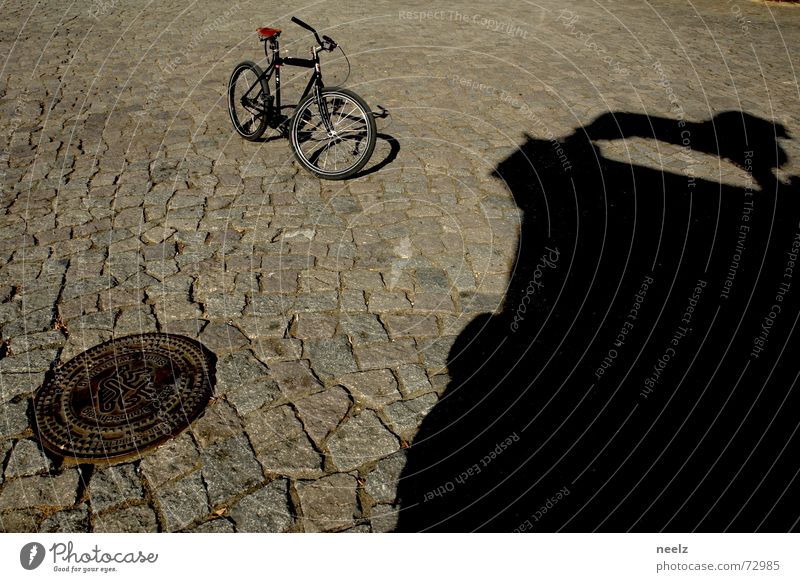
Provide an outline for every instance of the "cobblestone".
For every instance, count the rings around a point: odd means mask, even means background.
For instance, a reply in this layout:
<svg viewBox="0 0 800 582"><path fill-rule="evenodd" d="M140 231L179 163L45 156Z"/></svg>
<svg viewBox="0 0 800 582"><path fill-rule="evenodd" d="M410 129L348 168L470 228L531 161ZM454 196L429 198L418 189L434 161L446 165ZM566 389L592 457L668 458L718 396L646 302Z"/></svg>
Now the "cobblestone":
<svg viewBox="0 0 800 582"><path fill-rule="evenodd" d="M328 439L328 447L333 461L337 468L344 471L356 469L367 461L374 460L390 454L399 448L399 442L381 423L377 416L371 411L366 411L353 417L344 423L335 434Z"/></svg>
<svg viewBox="0 0 800 582"><path fill-rule="evenodd" d="M158 531L158 524L155 512L148 505L138 505L127 507L108 512L94 518L94 527L92 531L106 533L145 533Z"/></svg>
<svg viewBox="0 0 800 582"><path fill-rule="evenodd" d="M351 405L351 400L347 392L338 386L298 400L294 403L302 420L305 430L315 443L320 446L327 436L336 428L346 415Z"/></svg>
<svg viewBox="0 0 800 582"><path fill-rule="evenodd" d="M288 490L288 481L284 479L278 479L271 482L259 490L244 497L230 509L229 515L235 524L237 532L264 533L278 533L288 531L294 523L294 518L289 505Z"/></svg>
<svg viewBox="0 0 800 582"><path fill-rule="evenodd" d="M56 477L44 476L32 476L6 480L0 493L0 512L4 509L22 509L30 507L65 507L73 504L76 500L79 475L77 470L71 469Z"/></svg>
<svg viewBox="0 0 800 582"><path fill-rule="evenodd" d="M125 464L117 466L100 469L93 474L89 486L89 492L93 511L98 512L104 511L122 503L141 499L144 493L140 479L133 464Z"/></svg>
<svg viewBox="0 0 800 582"><path fill-rule="evenodd" d="M267 472L293 477L315 477L322 474L322 459L312 444L290 406L282 406L268 411L259 410L245 416L245 426L258 459Z"/></svg>
<svg viewBox="0 0 800 582"><path fill-rule="evenodd" d="M42 533L81 533L86 531L89 527L89 516L87 507L83 504L81 507L58 512L51 515L44 520L38 530Z"/></svg>
<svg viewBox="0 0 800 582"><path fill-rule="evenodd" d="M31 476L42 473L48 472L52 466L49 460L41 450L35 441L27 439L18 442L12 451L5 469L5 478Z"/></svg>
<svg viewBox="0 0 800 582"><path fill-rule="evenodd" d="M240 492L246 490L262 481L263 475L260 466L253 453L245 436L241 435L227 440L215 443L202 451L201 458L203 468L202 475L206 485L212 506L220 505Z"/></svg>
<svg viewBox="0 0 800 582"><path fill-rule="evenodd" d="M393 374L387 369L348 374L341 376L340 381L356 398L357 402L369 408L379 409L388 404L400 399L401 395L397 388L397 382Z"/></svg>
<svg viewBox="0 0 800 582"><path fill-rule="evenodd" d="M356 480L353 476L344 474L336 474L311 482L298 482L297 489L303 513L302 524L306 532L330 531L344 529L353 525L357 499Z"/></svg>
<svg viewBox="0 0 800 582"><path fill-rule="evenodd" d="M182 479L168 484L157 491L156 498L161 510L167 531L177 531L183 529L194 521L201 519L210 512L207 496L199 470Z"/></svg>
<svg viewBox="0 0 800 582"><path fill-rule="evenodd" d="M189 433L185 433L166 443L144 458L140 465L140 469L152 488L157 488L169 481L185 475L199 467L199 453L193 442Z"/></svg>
<svg viewBox="0 0 800 582"><path fill-rule="evenodd" d="M396 501L397 493L397 485L402 471L406 464L406 457L403 451L398 452L378 462L375 468L367 475L365 485L365 490L376 503L392 504Z"/></svg>

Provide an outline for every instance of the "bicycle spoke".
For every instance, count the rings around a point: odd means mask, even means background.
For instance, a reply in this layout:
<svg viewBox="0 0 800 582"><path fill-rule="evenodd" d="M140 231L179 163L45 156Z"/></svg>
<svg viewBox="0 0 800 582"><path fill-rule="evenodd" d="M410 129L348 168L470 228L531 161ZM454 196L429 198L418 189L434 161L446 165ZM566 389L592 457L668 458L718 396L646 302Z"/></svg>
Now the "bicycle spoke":
<svg viewBox="0 0 800 582"><path fill-rule="evenodd" d="M339 173L357 165L364 156L368 149L366 145L370 132L367 114L359 104L346 96L335 95L326 98L325 107L321 108L314 100L308 101L303 112L298 112L300 121L295 129L296 150L299 156L311 166L325 173ZM321 111L327 111L329 125L326 125Z"/></svg>

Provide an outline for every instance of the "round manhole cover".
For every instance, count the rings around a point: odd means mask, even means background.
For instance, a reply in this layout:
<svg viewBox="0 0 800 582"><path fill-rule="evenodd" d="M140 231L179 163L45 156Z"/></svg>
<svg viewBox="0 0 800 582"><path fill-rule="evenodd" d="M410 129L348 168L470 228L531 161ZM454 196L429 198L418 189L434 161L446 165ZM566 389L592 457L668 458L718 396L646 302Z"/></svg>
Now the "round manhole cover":
<svg viewBox="0 0 800 582"><path fill-rule="evenodd" d="M83 463L100 463L113 462L136 455L159 444L183 430L204 410L212 394L213 355L199 343L186 337L168 334L152 333L119 338L96 346L77 356L56 370L54 377L45 383L34 396L34 407L37 429L44 447L68 461Z"/></svg>

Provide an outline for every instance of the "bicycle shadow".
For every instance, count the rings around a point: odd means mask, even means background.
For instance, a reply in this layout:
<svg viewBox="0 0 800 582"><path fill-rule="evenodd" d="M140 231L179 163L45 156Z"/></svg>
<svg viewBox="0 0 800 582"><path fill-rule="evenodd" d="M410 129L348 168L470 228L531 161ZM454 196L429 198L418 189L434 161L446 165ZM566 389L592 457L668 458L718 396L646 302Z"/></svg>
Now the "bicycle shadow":
<svg viewBox="0 0 800 582"><path fill-rule="evenodd" d="M378 141L375 152L373 153L372 158L365 168L352 176L348 179L357 179L377 172L392 163L398 156L400 149L400 142L392 136L384 133L377 133L376 137ZM377 153L386 149L380 147L382 140L389 148L383 159L373 165L372 162L375 158Z"/></svg>
<svg viewBox="0 0 800 582"><path fill-rule="evenodd" d="M699 124L632 113L610 113L560 139L527 138L517 151L498 165L493 175L504 181L523 215L516 259L502 313L480 315L458 336L447 359L451 382L415 437L399 485L399 531L593 531L788 530L796 527L797 510L788 502L799 489L797 455L781 455L790 443L795 451L797 393L784 378L796 378L799 369L790 356L799 346L793 330L798 316L798 290L784 290L793 241L800 241L800 181L779 182L773 172L788 160L777 139L788 137L784 127L742 112L726 112ZM681 174L610 158L596 140L638 149L633 137L647 138L687 171ZM715 168L701 153L732 170L723 182L694 175L695 168Z"/></svg>

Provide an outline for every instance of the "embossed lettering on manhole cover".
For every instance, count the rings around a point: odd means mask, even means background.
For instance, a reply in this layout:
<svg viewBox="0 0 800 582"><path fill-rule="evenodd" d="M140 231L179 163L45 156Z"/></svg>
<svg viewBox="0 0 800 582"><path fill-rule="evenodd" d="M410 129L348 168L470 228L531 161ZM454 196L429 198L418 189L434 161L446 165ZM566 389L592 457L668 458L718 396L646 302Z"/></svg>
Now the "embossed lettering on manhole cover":
<svg viewBox="0 0 800 582"><path fill-rule="evenodd" d="M152 333L119 338L96 346L77 356L56 370L54 377L45 383L35 395L34 402L37 430L44 446L69 462L86 463L113 462L136 455L163 442L186 428L204 409L212 395L213 369L213 355L199 343L186 337L168 334Z"/></svg>

